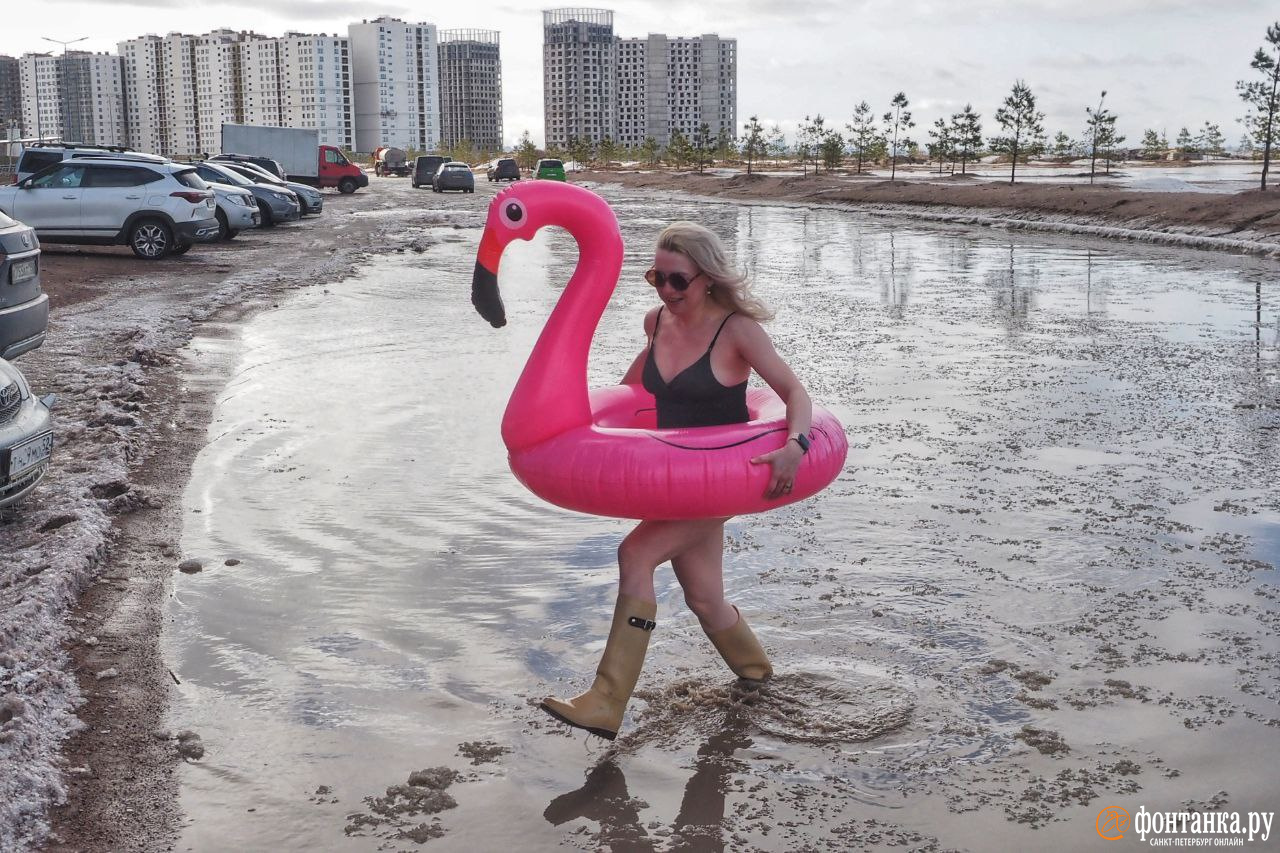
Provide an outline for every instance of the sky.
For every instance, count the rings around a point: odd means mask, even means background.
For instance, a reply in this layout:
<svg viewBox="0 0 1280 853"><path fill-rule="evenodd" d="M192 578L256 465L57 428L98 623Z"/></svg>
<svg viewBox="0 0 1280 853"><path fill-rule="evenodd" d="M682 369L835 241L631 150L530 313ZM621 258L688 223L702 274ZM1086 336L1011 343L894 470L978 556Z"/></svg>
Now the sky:
<svg viewBox="0 0 1280 853"><path fill-rule="evenodd" d="M1087 106L1096 106L1102 89L1107 91L1105 106L1118 116L1117 130L1136 146L1147 127L1167 133L1171 142L1182 126L1196 132L1206 121L1218 124L1231 147L1241 138L1244 111L1234 83L1257 74L1248 65L1280 11L1274 0L1020 0L795 0L702 0L696 4L625 0L598 6L613 10L615 35L638 38L654 31L681 37L713 32L738 39L739 125L755 114L767 128L778 125L790 136L807 115L823 115L828 127L843 128L860 100L882 115L895 92L906 92L916 124L911 137L923 144L930 124L971 104L982 115L984 135L996 133L993 113L1019 78L1032 87L1050 139L1059 131L1082 137ZM541 11L554 5L520 0L476 0L430 7L391 0L40 0L41 15L7 16L0 33L0 55L62 49L42 37L64 40L89 36L75 48L115 53L118 41L150 33L203 33L217 28L250 29L272 37L291 30L345 34L347 23L386 14L447 29L472 28L500 30L503 68L504 136L512 142L526 129L537 143L543 141Z"/></svg>

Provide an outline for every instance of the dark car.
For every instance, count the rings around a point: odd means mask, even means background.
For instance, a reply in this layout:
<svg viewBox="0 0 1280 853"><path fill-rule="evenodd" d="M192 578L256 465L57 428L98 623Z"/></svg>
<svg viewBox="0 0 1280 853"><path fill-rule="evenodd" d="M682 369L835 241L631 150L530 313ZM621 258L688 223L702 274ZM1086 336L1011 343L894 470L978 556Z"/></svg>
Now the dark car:
<svg viewBox="0 0 1280 853"><path fill-rule="evenodd" d="M487 177L490 182L503 181L517 181L521 179L520 170L516 160L511 158L504 158L499 160L487 170Z"/></svg>
<svg viewBox="0 0 1280 853"><path fill-rule="evenodd" d="M433 182L433 191L442 192L449 190L457 190L467 193L474 193L474 175L470 166L464 162L452 161L440 165Z"/></svg>
<svg viewBox="0 0 1280 853"><path fill-rule="evenodd" d="M0 358L11 359L40 346L44 342L49 312L47 295L42 292L40 281L40 247L34 230L0 212Z"/></svg>
<svg viewBox="0 0 1280 853"><path fill-rule="evenodd" d="M213 162L251 163L264 169L282 180L287 180L288 176L280 163L272 158L250 155L231 153L216 155L208 159Z"/></svg>
<svg viewBox="0 0 1280 853"><path fill-rule="evenodd" d="M412 188L417 188L421 186L433 186L433 179L440 166L446 162L449 158L439 155L423 155L417 157L411 175Z"/></svg>

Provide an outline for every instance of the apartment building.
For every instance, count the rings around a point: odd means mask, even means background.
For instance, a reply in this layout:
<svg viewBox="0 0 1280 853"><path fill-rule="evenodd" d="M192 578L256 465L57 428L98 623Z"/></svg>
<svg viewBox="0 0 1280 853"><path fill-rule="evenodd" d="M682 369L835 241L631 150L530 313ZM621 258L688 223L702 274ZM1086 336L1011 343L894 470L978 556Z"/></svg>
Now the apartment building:
<svg viewBox="0 0 1280 853"><path fill-rule="evenodd" d="M601 9L563 8L543 11L544 106L545 138L549 148L565 148L571 139L582 138L598 141L603 138L616 138L618 113L616 86L617 62L617 41L613 32L613 12Z"/></svg>
<svg viewBox="0 0 1280 853"><path fill-rule="evenodd" d="M120 60L116 55L78 51L71 51L60 55L29 53L18 59L22 133L26 136L69 140L93 144L123 144L125 137L124 93Z"/></svg>
<svg viewBox="0 0 1280 853"><path fill-rule="evenodd" d="M158 36L149 35L118 43L117 47L123 65L124 85L126 93L126 120L128 131L128 146L137 150L166 154L171 152L164 70L162 41Z"/></svg>
<svg viewBox="0 0 1280 853"><path fill-rule="evenodd" d="M714 35L669 38L663 34L651 34L643 38L621 38L614 35L612 14L609 10L568 8L544 11L544 99L547 145L565 148L574 137L584 137L596 142L607 137L624 146L640 146L648 136L665 146L676 129L690 139L704 122L714 137L723 130L736 136L737 74L736 40Z"/></svg>
<svg viewBox="0 0 1280 853"><path fill-rule="evenodd" d="M673 131L677 131L691 140L701 124L707 124L713 139L723 130L736 137L736 39L725 39L713 34L691 37L670 38L662 34L651 34L644 38L620 39L618 50L618 131L615 141L624 146L640 146L648 136L666 147Z"/></svg>
<svg viewBox="0 0 1280 853"><path fill-rule="evenodd" d="M266 38L250 31L236 31L221 29L200 36L195 49L195 70L198 137L202 153L214 153L218 148L210 145L213 140L220 141L222 123L245 123L243 49L246 42L265 39Z"/></svg>
<svg viewBox="0 0 1280 853"><path fill-rule="evenodd" d="M345 37L296 33L292 32L277 40L280 63L280 125L295 128L314 128L318 130L320 143L350 149L354 146L349 40Z"/></svg>
<svg viewBox="0 0 1280 853"><path fill-rule="evenodd" d="M437 32L434 24L405 22L397 18L385 16L349 25L348 33L350 50L355 149L366 153L387 145L416 150L433 150L439 146L441 129Z"/></svg>
<svg viewBox="0 0 1280 853"><path fill-rule="evenodd" d="M441 123L441 143L446 149L468 140L481 151L496 152L503 150L502 103L502 86L499 32L487 30L463 29L441 31L438 38Z"/></svg>
<svg viewBox="0 0 1280 853"><path fill-rule="evenodd" d="M22 135L22 107L20 73L20 59L0 54L0 138L16 138Z"/></svg>

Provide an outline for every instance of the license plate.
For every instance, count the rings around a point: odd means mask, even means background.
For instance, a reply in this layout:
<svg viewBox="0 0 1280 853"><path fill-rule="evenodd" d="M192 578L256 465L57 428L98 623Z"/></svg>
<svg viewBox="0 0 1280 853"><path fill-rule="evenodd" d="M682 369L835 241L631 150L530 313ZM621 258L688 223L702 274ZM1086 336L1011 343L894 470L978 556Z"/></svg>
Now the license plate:
<svg viewBox="0 0 1280 853"><path fill-rule="evenodd" d="M47 461L51 456L53 445L53 434L51 430L10 449L7 479L12 480L19 477L31 469Z"/></svg>
<svg viewBox="0 0 1280 853"><path fill-rule="evenodd" d="M25 282L35 277L37 273L37 262L36 258L29 258L13 262L11 269L11 283L15 285Z"/></svg>

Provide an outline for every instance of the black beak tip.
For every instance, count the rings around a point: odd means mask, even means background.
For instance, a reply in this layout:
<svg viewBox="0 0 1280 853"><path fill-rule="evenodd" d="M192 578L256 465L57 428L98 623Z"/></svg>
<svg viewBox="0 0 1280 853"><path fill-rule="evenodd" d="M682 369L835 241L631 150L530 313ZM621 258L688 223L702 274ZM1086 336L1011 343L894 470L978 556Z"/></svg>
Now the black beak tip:
<svg viewBox="0 0 1280 853"><path fill-rule="evenodd" d="M480 315L495 328L500 328L506 325L505 309L498 289L497 276L477 261L473 277L472 303Z"/></svg>

